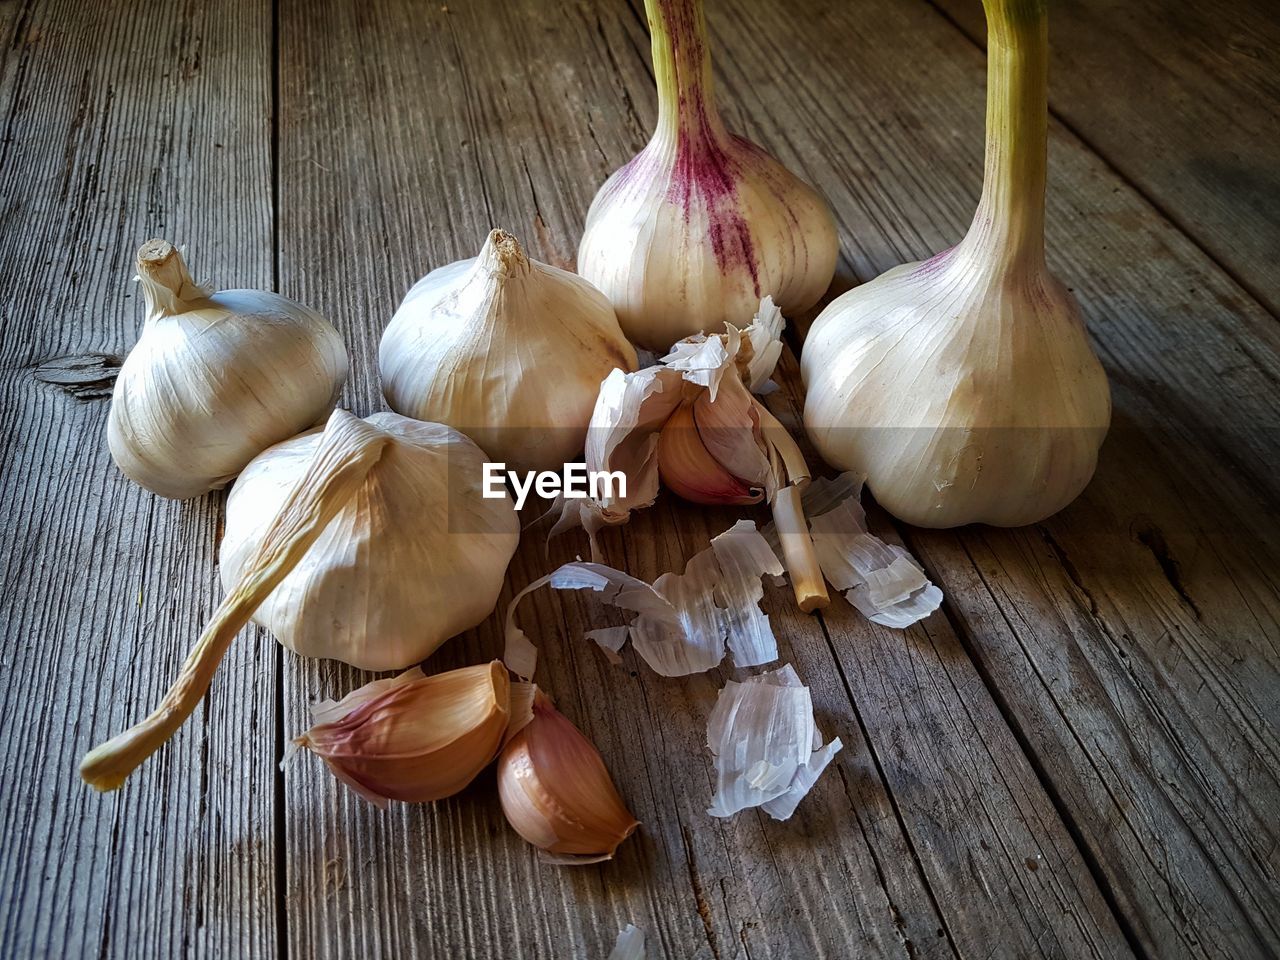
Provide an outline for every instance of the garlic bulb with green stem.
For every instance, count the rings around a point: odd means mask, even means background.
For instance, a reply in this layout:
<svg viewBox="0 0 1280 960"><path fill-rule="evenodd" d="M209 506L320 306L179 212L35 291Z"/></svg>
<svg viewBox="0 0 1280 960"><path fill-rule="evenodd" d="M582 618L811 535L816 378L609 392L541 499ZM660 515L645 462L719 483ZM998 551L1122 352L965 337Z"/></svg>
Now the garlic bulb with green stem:
<svg viewBox="0 0 1280 960"><path fill-rule="evenodd" d="M834 300L815 321L802 352L802 370L806 383L805 425L813 444L830 464L865 475L876 500L898 518L923 527L947 527L976 522L1008 527L1036 522L1067 506L1089 482L1110 420L1110 393L1105 373L1092 349L1075 298L1046 268L1043 231L1047 160L1047 0L984 0L989 25L986 164L982 197L969 232L958 245L924 262L900 266Z"/></svg>
<svg viewBox="0 0 1280 960"><path fill-rule="evenodd" d="M136 266L148 313L139 339L122 366L115 384L108 422L108 444L115 463L133 481L162 496L184 500L224 486L260 451L324 420L336 403L348 371L348 357L338 332L316 312L276 293L251 290L232 290L210 293L194 284L180 253L166 240L149 240L139 249Z"/></svg>
<svg viewBox="0 0 1280 960"><path fill-rule="evenodd" d="M711 62L701 0L645 0L658 94L658 122L648 146L607 180L592 202L578 253L578 271L606 294L617 311L623 329L633 341L653 350L664 350L683 338L702 332L717 332L751 314L764 295L770 295L784 312L803 311L818 302L833 277L838 248L834 219L824 199L759 147L726 131L714 101Z"/></svg>
<svg viewBox="0 0 1280 960"><path fill-rule="evenodd" d="M433 270L410 290L381 339L379 362L387 401L394 410L414 418L450 424L474 439L493 458L519 470L554 470L580 455L600 382L613 370L634 371L638 361L607 299L581 277L528 258L514 236L493 229L478 257Z"/></svg>

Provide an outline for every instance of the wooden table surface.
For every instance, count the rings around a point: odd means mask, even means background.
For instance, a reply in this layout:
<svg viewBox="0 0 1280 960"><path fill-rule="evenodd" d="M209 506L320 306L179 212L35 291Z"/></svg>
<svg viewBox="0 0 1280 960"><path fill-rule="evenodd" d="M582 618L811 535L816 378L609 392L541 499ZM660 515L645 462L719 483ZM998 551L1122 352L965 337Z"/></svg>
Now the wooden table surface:
<svg viewBox="0 0 1280 960"><path fill-rule="evenodd" d="M538 259L571 266L586 207L600 182L644 144L656 116L646 30L638 0L170 0L0 0L0 441L3 445L0 688L0 957L603 958L627 922L646 931L650 957L1268 957L1280 951L1280 575L1280 29L1271 0L1056 0L1048 239L1052 268L1077 292L1113 386L1116 418L1091 487L1063 514L1023 530L915 531L871 511L879 532L906 542L948 594L944 610L905 633L874 627L841 602L806 618L775 589L765 599L787 659L811 686L822 729L846 746L790 822L753 812L715 821L704 721L730 668L674 681L649 673L631 653L614 669L580 635L608 621L591 596L540 594L521 618L543 649L541 679L564 711L596 741L643 826L612 863L573 870L545 865L504 823L490 772L452 801L380 811L345 790L308 755L279 771L285 741L308 725L308 705L368 679L337 663L300 660L255 628L239 638L197 715L117 795L96 795L75 776L79 756L155 704L220 595L215 569L225 494L175 504L131 486L111 464L104 438L112 362L135 342L142 311L130 264L139 242L158 235L186 245L199 280L281 290L332 317L353 354L344 404L363 415L380 407L377 338L409 283L431 267L474 254L491 225L513 229ZM967 225L980 189L985 67L978 0L707 0L725 117L821 189L837 210L842 250L837 290L954 243ZM607 561L646 577L678 567L737 514L689 507L668 496L604 540ZM525 537L503 597L586 547L580 539ZM494 617L428 661L440 670L500 654ZM773 409L795 422L794 356Z"/></svg>

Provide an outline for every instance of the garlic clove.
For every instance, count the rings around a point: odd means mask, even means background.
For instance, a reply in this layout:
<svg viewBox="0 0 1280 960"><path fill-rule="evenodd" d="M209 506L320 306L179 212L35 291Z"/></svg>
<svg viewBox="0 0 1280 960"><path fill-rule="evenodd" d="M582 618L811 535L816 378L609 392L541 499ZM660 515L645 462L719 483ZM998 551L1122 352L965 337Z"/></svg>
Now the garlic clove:
<svg viewBox="0 0 1280 960"><path fill-rule="evenodd" d="M503 230L492 230L478 256L433 270L409 291L383 335L379 349L379 364L387 402L394 411L420 420L446 423L465 432L493 458L519 470L555 470L581 452L600 383L612 370L635 371L638 357L620 329L614 310L604 295L581 277L528 257L515 237Z"/></svg>
<svg viewBox="0 0 1280 960"><path fill-rule="evenodd" d="M602 526L625 523L631 511L650 505L656 499L660 477L676 494L695 502L711 504L746 504L768 499L781 532L783 551L799 605L807 612L827 604L828 598L800 505L799 492L811 475L799 447L784 426L751 395L749 384L763 391L781 350L782 316L769 298L763 299L751 324L741 331L729 324L725 334L692 336L676 343L660 365L629 374L616 371L601 385L585 449L588 470L622 471L627 477L627 498L608 501L565 498L551 536L580 524L590 535L593 559L599 559L595 534Z"/></svg>
<svg viewBox="0 0 1280 960"><path fill-rule="evenodd" d="M640 825L620 797L599 754L591 742L538 691L533 699L533 717L502 749L498 763L498 782L501 805L509 823L526 841L548 853L583 858L582 863L611 858L619 845Z"/></svg>
<svg viewBox="0 0 1280 960"><path fill-rule="evenodd" d="M764 438L760 405L741 381L731 377L713 399L709 391L702 393L693 401L693 415L699 437L709 455L727 471L763 494L765 499L770 499L785 479Z"/></svg>
<svg viewBox="0 0 1280 960"><path fill-rule="evenodd" d="M335 775L359 794L382 807L387 801L428 802L454 795L466 787L494 758L508 729L511 684L500 660L488 663L427 676L417 667L390 681L375 681L336 704L324 704L317 715L326 718L294 741L322 758Z"/></svg>
<svg viewBox="0 0 1280 960"><path fill-rule="evenodd" d="M261 450L322 422L335 405L348 371L348 357L338 332L313 309L268 291L230 290L211 293L195 285L178 250L166 240L149 240L138 252L136 265L148 312L139 340L122 365L114 387L107 429L108 445L116 465L131 480L160 495L183 500L226 485Z"/></svg>
<svg viewBox="0 0 1280 960"><path fill-rule="evenodd" d="M746 505L760 502L764 495L763 490L755 488L730 473L707 451L695 422L693 402L684 402L670 417L659 433L657 456L660 478L667 487L686 500L706 505Z"/></svg>

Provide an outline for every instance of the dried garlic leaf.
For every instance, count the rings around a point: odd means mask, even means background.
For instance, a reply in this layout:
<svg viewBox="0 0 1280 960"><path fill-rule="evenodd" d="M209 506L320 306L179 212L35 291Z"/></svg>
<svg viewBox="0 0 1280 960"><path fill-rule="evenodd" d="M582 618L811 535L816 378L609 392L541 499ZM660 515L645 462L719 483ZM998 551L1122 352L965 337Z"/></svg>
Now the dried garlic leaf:
<svg viewBox="0 0 1280 960"><path fill-rule="evenodd" d="M772 631L768 615L758 605L765 595L761 577L765 575L780 578L785 572L775 553L757 530L753 521L741 519L731 528L713 539L712 546L720 571L720 582L716 588L716 596L726 618L727 644L737 667L756 666L778 659L777 641Z"/></svg>
<svg viewBox="0 0 1280 960"><path fill-rule="evenodd" d="M631 628L625 625L612 627L600 628L586 632L584 636L597 644L611 663L618 666L623 662L620 653L621 649L625 644Z"/></svg>
<svg viewBox="0 0 1280 960"><path fill-rule="evenodd" d="M825 577L836 588L845 592L846 599L872 622L894 628L904 628L928 616L940 606L943 592L928 580L923 571L903 547L880 540L868 530L864 511L857 499L850 497L833 509L811 519L810 526L814 548Z"/></svg>
<svg viewBox="0 0 1280 960"><path fill-rule="evenodd" d="M783 315L770 296L766 296L762 301L755 319L742 331L751 349L751 358L748 364L745 379L751 392L757 394L767 394L777 387L769 382L782 352L781 336L785 323Z"/></svg>
<svg viewBox="0 0 1280 960"><path fill-rule="evenodd" d="M676 624L671 624L668 620L642 614L631 625L631 638L635 650L655 672L668 677L683 676L706 671L722 662L725 651L725 620L722 610L714 603L714 591L719 582L720 570L713 552L709 547L690 559L683 574L663 573L650 588L669 605L676 615Z"/></svg>
<svg viewBox="0 0 1280 960"><path fill-rule="evenodd" d="M714 402L726 370L736 374L730 379L737 379L734 361L741 345L741 332L727 323L727 333L723 335L696 335L677 342L672 349L661 361L668 369L680 371L686 382L705 387Z"/></svg>
<svg viewBox="0 0 1280 960"><path fill-rule="evenodd" d="M841 746L839 739L821 748L808 687L803 685L789 663L774 671L754 676L743 682L730 681L721 691L708 722L708 745L715 759L718 787L708 812L715 817L727 817L747 808L762 807L776 819L787 819Z"/></svg>
<svg viewBox="0 0 1280 960"><path fill-rule="evenodd" d="M509 669L521 677L532 677L538 650L515 622L515 607L525 595L547 584L558 590L589 589L599 593L605 603L639 615L628 627L607 628L586 634L616 656L629 634L638 655L656 672L665 676L683 676L713 668L723 660L727 644L738 666L756 665L777 659L777 644L767 617L758 606L763 596L762 575L779 576L784 569L751 520L741 520L688 562L683 573L665 573L651 585L624 572L596 562L574 561L531 583L514 598L507 611L505 660Z"/></svg>
<svg viewBox="0 0 1280 960"><path fill-rule="evenodd" d="M585 462L589 471L623 471L627 477L627 497L603 498L597 502L603 514L613 522L623 522L630 511L650 505L657 496L659 484L656 460L657 432L684 398L683 380L679 372L662 367L651 367L630 374L616 369L603 381L589 425L585 451Z"/></svg>
<svg viewBox="0 0 1280 960"><path fill-rule="evenodd" d="M777 820L787 820L792 816L800 801L810 790L835 755L843 746L841 739L837 737L824 746L820 746L820 737L816 736L814 742L815 750L805 765L797 770L795 777L785 793L761 805L761 809Z"/></svg>

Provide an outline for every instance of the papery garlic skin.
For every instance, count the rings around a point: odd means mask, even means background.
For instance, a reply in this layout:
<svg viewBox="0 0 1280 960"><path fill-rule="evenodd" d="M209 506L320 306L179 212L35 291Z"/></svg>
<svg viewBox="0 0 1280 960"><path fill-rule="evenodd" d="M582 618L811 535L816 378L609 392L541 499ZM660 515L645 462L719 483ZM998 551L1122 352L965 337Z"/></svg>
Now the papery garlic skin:
<svg viewBox="0 0 1280 960"><path fill-rule="evenodd" d="M659 102L659 118L654 135L644 150L607 180L592 202L578 253L578 271L608 296L628 337L642 346L663 351L682 338L704 331L716 332L752 313L763 296L770 294L784 312L803 311L817 302L831 282L839 249L834 220L826 200L757 146L727 132L715 107L701 0L646 0Z"/></svg>
<svg viewBox="0 0 1280 960"><path fill-rule="evenodd" d="M138 250L137 268L148 311L139 340L124 362L114 387L107 432L109 448L118 467L134 482L162 496L184 500L224 486L259 452L324 420L336 403L348 371L348 356L338 332L316 312L276 293L233 289L210 294L193 283L179 252L165 240L150 240Z"/></svg>
<svg viewBox="0 0 1280 960"><path fill-rule="evenodd" d="M807 388L804 422L817 451L832 465L865 475L876 500L899 519L924 527L948 527L977 522L1010 527L1036 522L1064 508L1088 485L1110 421L1110 393L1105 373L1092 348L1072 294L1048 272L1044 257L1043 228L1047 138L1047 31L1044 0L987 0L989 35L988 131L985 189L971 228L961 244L927 261L900 266L836 299L820 314L806 340L801 365Z"/></svg>
<svg viewBox="0 0 1280 960"><path fill-rule="evenodd" d="M318 723L294 742L319 755L340 779L370 801L383 806L387 801L430 802L454 795L466 787L494 759L508 727L510 687L507 671L500 661L429 675L417 667L395 678L371 682L336 703L324 703L315 711Z"/></svg>
<svg viewBox="0 0 1280 960"><path fill-rule="evenodd" d="M595 746L539 692L535 694L532 719L504 745L498 760L498 786L502 808L510 824L529 843L549 853L584 858L583 862L608 858L639 825L621 799Z"/></svg>
<svg viewBox="0 0 1280 960"><path fill-rule="evenodd" d="M519 537L519 521L509 497L491 499L482 497L485 453L462 433L439 424L424 423L392 413L377 413L364 423L391 438L381 458L358 490L293 569L257 609L252 620L270 630L283 645L303 655L334 658L367 670L398 670L423 660L445 641L482 621L494 608ZM225 587L236 582L263 529L310 460L320 435L314 432L282 443L262 453L245 469L229 497L219 568Z"/></svg>
<svg viewBox="0 0 1280 960"><path fill-rule="evenodd" d="M417 419L451 424L471 437L493 458L519 470L554 470L580 455L600 382L614 369L636 370L636 352L623 334L608 299L581 277L526 257L513 235L494 229L477 257L433 270L409 291L383 336L378 356L387 401L394 410Z"/></svg>

